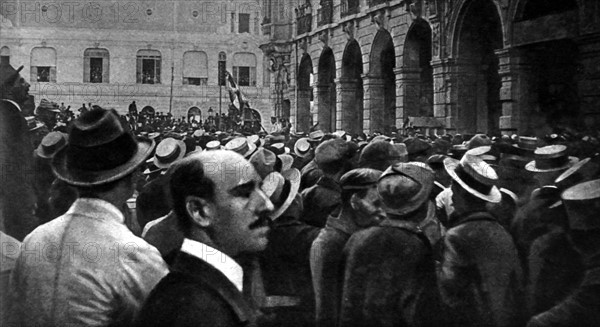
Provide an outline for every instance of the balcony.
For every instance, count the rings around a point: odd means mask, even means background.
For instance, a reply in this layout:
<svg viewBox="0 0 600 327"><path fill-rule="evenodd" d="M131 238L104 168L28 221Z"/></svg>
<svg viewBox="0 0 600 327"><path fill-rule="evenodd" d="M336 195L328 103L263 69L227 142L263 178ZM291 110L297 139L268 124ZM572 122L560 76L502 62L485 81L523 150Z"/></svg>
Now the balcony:
<svg viewBox="0 0 600 327"><path fill-rule="evenodd" d="M299 35L310 32L312 28L312 12L310 2L306 2L305 4L301 5L296 9L297 21L297 29L296 33Z"/></svg>
<svg viewBox="0 0 600 327"><path fill-rule="evenodd" d="M358 13L360 10L359 5L359 1L357 0L342 0L341 5L341 17L345 17L346 16Z"/></svg>
<svg viewBox="0 0 600 327"><path fill-rule="evenodd" d="M332 23L333 13L333 7L332 3L328 1L329 2L322 2L321 4L321 8L319 9L317 14L318 18L317 22L317 26L321 26Z"/></svg>
<svg viewBox="0 0 600 327"><path fill-rule="evenodd" d="M388 0L367 0L367 2L369 7L373 7L378 5L383 4L388 2Z"/></svg>

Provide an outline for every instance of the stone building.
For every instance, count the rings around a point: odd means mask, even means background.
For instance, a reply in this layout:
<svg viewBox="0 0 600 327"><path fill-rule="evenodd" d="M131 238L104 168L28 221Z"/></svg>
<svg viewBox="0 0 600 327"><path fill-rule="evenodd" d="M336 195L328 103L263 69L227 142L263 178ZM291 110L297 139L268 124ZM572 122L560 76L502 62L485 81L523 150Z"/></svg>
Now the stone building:
<svg viewBox="0 0 600 327"><path fill-rule="evenodd" d="M205 119L211 107L214 113L227 113L229 97L226 87L219 88L218 73L220 62L233 75L250 104L261 113L263 124L268 124L272 111L270 100L269 75L266 71L268 63L258 45L265 42L260 26L262 13L258 1L251 0L217 1L88 1L42 2L35 0L1 1L0 56L16 67L24 65L22 76L30 77L31 91L38 101L43 98L77 108L88 103L114 108L123 113L127 112L128 105L135 100L139 110L146 107L165 113L169 111L177 118L191 115Z"/></svg>
<svg viewBox="0 0 600 327"><path fill-rule="evenodd" d="M264 18L262 22L263 33L270 39L260 46L272 64L272 97L278 116L289 117L297 130L306 131L315 124L325 131L342 130L353 132L388 132L410 125L451 133L534 134L544 132L557 125L573 125L585 119L600 124L600 1L594 0L283 0L262 0Z"/></svg>

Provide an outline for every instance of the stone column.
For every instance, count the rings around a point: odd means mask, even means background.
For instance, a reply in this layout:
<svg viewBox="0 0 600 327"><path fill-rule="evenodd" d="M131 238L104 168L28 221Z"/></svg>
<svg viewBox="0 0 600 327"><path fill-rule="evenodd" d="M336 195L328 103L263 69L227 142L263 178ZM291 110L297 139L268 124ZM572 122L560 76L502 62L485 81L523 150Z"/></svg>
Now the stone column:
<svg viewBox="0 0 600 327"><path fill-rule="evenodd" d="M592 36L579 39L579 54L581 69L583 70L581 79L579 83L580 111L583 114L592 114L597 117L596 124L600 123L600 92L600 34L597 33ZM599 4L597 10L600 10Z"/></svg>
<svg viewBox="0 0 600 327"><path fill-rule="evenodd" d="M384 101L384 82L383 78L366 75L363 75L364 97L363 129L365 133L372 133L375 131L380 131L382 132L385 126L385 114L384 109L385 105Z"/></svg>
<svg viewBox="0 0 600 327"><path fill-rule="evenodd" d="M357 103L357 80L346 78L335 79L337 94L336 101L337 99L336 116L337 118L336 127L349 133L355 133L362 132L362 124L358 119L363 115L357 110L361 110L362 106Z"/></svg>
<svg viewBox="0 0 600 327"><path fill-rule="evenodd" d="M404 120L407 117L411 117L422 116L419 112L420 103L420 99L419 99L421 83L420 77L421 69L419 68L410 67L404 68L400 68L394 69L397 87L396 90L396 108L395 123L397 127L403 126Z"/></svg>
<svg viewBox="0 0 600 327"><path fill-rule="evenodd" d="M318 84L315 88L315 96L316 118L319 123L319 128L325 132L332 132L331 128L332 114L332 110L334 110L336 104L331 102L331 86L329 85ZM314 111L313 116L314 118Z"/></svg>

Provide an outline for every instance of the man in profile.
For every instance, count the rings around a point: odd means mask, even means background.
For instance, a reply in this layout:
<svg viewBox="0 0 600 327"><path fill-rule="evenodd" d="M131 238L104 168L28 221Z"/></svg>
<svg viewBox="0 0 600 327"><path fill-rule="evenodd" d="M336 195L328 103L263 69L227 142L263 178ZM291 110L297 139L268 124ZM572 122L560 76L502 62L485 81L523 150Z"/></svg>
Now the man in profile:
<svg viewBox="0 0 600 327"><path fill-rule="evenodd" d="M152 292L141 313L139 326L245 326L254 323L257 315L253 305L247 301L242 292L244 285L244 272L237 260L241 254L263 251L267 245L269 215L273 210L273 204L261 189L261 178L249 161L233 151L215 150L190 156L174 164L170 182L170 187L173 209L184 232L185 238L174 260L171 273L160 282Z"/></svg>

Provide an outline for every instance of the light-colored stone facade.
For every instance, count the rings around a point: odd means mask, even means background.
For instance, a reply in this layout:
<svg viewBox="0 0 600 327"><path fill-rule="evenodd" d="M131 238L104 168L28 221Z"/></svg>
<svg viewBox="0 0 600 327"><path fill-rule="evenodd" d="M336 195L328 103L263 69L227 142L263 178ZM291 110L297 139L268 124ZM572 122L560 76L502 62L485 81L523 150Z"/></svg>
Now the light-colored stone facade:
<svg viewBox="0 0 600 327"><path fill-rule="evenodd" d="M273 37L260 48L272 50L267 56L289 56L290 83L283 98L291 103L290 119L298 130L305 131L318 122L321 129L328 131L342 129L352 132L393 131L413 122L427 122L432 131L472 134L478 132L494 134L539 134L558 124L576 124L585 116L600 117L600 2L593 0L455 0L393 0L389 1L367 0L297 0L295 15L278 23L278 27L289 26L292 32L279 38ZM272 30L274 23L268 22L262 26Z"/></svg>
<svg viewBox="0 0 600 327"><path fill-rule="evenodd" d="M56 82L40 83L32 80L30 93L34 95L37 103L43 98L77 108L83 103L90 103L117 109L121 113L127 112L128 105L135 99L139 111L146 105L165 113L171 109L174 118L186 116L189 108L196 106L206 115L209 107L219 112L218 60L220 51L227 54L226 69L233 74L234 57L236 53L252 53L256 59L256 85L239 87L252 106L262 114L263 125L268 128L272 114L271 97L267 67L263 53L258 46L266 40L260 29L261 9L257 1L134 1L130 2L102 1L93 2L73 1L45 3L33 0L21 0L1 3L2 27L0 31L0 48L9 53L11 64L16 67L23 65L22 76L30 77L31 57L33 48L53 48L56 54ZM84 53L85 49L107 49L109 54L108 83L84 83ZM161 75L159 84L141 84L136 82L136 56L139 50L158 50L161 56ZM202 51L207 55L207 85L184 85L184 54L188 51ZM249 33L239 33L239 13L249 14ZM221 87L222 112L227 113L229 98L227 87Z"/></svg>

